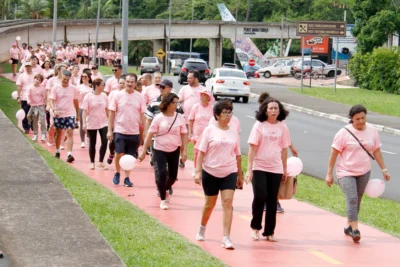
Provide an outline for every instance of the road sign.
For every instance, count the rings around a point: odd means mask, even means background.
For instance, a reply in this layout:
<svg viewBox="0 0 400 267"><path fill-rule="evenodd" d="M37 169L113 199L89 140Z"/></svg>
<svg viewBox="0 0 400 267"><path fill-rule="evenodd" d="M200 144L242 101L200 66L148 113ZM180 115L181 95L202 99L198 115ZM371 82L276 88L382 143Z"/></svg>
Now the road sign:
<svg viewBox="0 0 400 267"><path fill-rule="evenodd" d="M165 56L165 52L160 48L156 53L156 55L160 60Z"/></svg>
<svg viewBox="0 0 400 267"><path fill-rule="evenodd" d="M248 62L248 63L250 66L254 66L256 63L254 59L250 59Z"/></svg>
<svg viewBox="0 0 400 267"><path fill-rule="evenodd" d="M346 23L343 21L298 21L296 29L297 36L316 36L337 37L346 37Z"/></svg>

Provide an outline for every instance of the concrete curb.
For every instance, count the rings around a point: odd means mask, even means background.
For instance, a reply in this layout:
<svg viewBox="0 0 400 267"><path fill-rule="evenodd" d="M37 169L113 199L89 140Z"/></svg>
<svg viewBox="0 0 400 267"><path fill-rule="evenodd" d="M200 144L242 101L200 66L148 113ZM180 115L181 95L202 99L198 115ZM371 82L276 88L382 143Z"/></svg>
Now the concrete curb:
<svg viewBox="0 0 400 267"><path fill-rule="evenodd" d="M315 116L327 118L332 120L339 121L346 123L350 120L346 117L341 116L333 114L330 114L322 112L316 111L306 108L282 102L283 105L289 110L293 110L299 112L304 113ZM379 131L388 133L396 136L400 136L400 130L376 124L370 124L372 125ZM259 97L259 95L254 93L251 93L251 97L255 99Z"/></svg>

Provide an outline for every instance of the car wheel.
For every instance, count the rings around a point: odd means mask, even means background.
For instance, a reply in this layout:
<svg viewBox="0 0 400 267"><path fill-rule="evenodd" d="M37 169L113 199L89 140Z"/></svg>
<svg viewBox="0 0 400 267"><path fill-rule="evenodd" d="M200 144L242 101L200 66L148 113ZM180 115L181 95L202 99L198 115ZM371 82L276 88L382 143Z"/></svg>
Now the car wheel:
<svg viewBox="0 0 400 267"><path fill-rule="evenodd" d="M334 77L335 75L334 76L334 72L332 69L330 72L329 70L327 77Z"/></svg>
<svg viewBox="0 0 400 267"><path fill-rule="evenodd" d="M240 98L241 97L235 97L235 101L238 102L239 102Z"/></svg>
<svg viewBox="0 0 400 267"><path fill-rule="evenodd" d="M183 83L181 77L179 77L178 82L178 83L182 85Z"/></svg>
<svg viewBox="0 0 400 267"><path fill-rule="evenodd" d="M270 78L271 77L271 73L268 71L267 70L264 74L264 78Z"/></svg>
<svg viewBox="0 0 400 267"><path fill-rule="evenodd" d="M248 103L249 99L249 97L244 96L243 98L242 96L243 102L244 103Z"/></svg>

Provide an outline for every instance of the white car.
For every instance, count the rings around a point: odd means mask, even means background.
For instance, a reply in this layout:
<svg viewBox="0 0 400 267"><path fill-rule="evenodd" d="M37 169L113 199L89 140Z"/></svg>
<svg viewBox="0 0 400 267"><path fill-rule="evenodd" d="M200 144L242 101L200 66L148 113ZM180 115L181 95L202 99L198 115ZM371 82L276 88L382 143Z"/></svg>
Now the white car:
<svg viewBox="0 0 400 267"><path fill-rule="evenodd" d="M248 103L249 98L250 94L250 82L246 76L245 71L229 68L216 68L212 73L205 83L206 88L211 91L215 98L217 99L218 96L234 97L237 102L241 97L244 103Z"/></svg>
<svg viewBox="0 0 400 267"><path fill-rule="evenodd" d="M272 76L284 76L291 75L291 67L294 61L292 60L284 60L276 62L272 65L258 70L259 76L260 77L269 78Z"/></svg>

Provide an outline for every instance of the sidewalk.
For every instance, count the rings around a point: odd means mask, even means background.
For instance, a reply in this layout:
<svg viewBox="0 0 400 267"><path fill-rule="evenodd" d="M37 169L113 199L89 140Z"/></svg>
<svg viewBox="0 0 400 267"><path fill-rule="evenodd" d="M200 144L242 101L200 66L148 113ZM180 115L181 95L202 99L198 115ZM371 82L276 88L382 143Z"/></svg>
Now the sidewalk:
<svg viewBox="0 0 400 267"><path fill-rule="evenodd" d="M277 84L276 88L267 90L274 97L278 99L282 102L296 106L296 108L291 108L301 112L310 113L310 110L325 113L329 118L329 115L336 115L347 118L348 113L351 107L350 105L343 104L296 93L287 89L286 86L292 86L282 82L285 78L275 78L265 79L262 78L258 79L253 79L252 82L260 84ZM384 115L368 111L368 122L374 124L382 126L380 130L384 130L384 127L388 127L399 130L400 135L400 117ZM265 91L265 89L252 89L252 93L259 94ZM297 85L293 85L293 87L298 87L300 83ZM313 115L322 116L319 114L311 114ZM279 84L275 82L279 80ZM329 84L329 86L333 86L333 84ZM386 131L390 133L394 131Z"/></svg>
<svg viewBox="0 0 400 267"><path fill-rule="evenodd" d="M38 153L27 141L18 130L0 110L0 165L0 249L4 254L4 258L0 258L0 266L32 267L65 266L125 266L117 255L105 240L70 194L66 190Z"/></svg>
<svg viewBox="0 0 400 267"><path fill-rule="evenodd" d="M201 211L204 200L202 188L194 183L191 174L193 166L192 162L188 162L185 169L179 169L179 179L174 186L174 191L168 211L160 210L159 206L160 200L156 195L156 189L153 170L150 166L147 157L145 161L137 164L131 175L131 180L134 184L134 188L128 188L121 185L116 186L112 184L112 178L115 171L114 165L109 166L109 170L89 170L89 158L87 149L79 148L79 136L77 130L74 134L75 141L73 154L76 160L72 165L95 180L157 219L162 223L204 249L230 266L247 266L251 267L266 266L326 266L335 265L372 267L381 266L398 266L398 257L396 253L400 248L400 240L370 227L364 225L360 225L362 240L360 244L354 244L351 239L343 234L343 227L347 219L307 204L294 200L282 201L282 205L285 209L285 214L278 214L276 231L275 235L279 240L278 244L265 241L254 242L250 237L250 230L252 191L251 186L245 186L244 190L236 191L234 202L234 214L231 238L236 247L235 251L229 251L222 248L220 244L222 236L222 209L219 201L211 217L206 233L206 242L196 242L195 237L200 221ZM50 152L54 153L55 149L42 143ZM62 151L61 160L65 160L66 152ZM135 197L129 196L133 193Z"/></svg>

